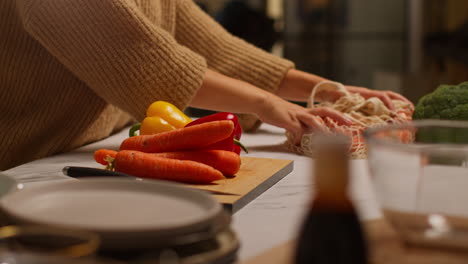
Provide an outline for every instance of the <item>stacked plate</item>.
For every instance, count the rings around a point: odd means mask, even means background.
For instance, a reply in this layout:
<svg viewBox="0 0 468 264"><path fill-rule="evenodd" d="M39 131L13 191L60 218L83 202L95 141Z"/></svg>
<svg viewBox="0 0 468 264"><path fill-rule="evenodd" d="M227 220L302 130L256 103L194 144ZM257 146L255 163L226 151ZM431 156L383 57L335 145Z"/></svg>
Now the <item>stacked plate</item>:
<svg viewBox="0 0 468 264"><path fill-rule="evenodd" d="M19 189L18 185L20 186L13 178L1 173L0 174L0 198L11 192L15 191ZM1 209L0 212L0 226L2 226L8 224L8 218Z"/></svg>
<svg viewBox="0 0 468 264"><path fill-rule="evenodd" d="M129 179L109 177L78 180L62 181L34 187L29 187L6 194L0 201L1 208L16 225L24 225L47 226L93 232L101 238L101 252L108 256L134 255L145 256L143 260L158 259L169 252L182 263L233 263L240 243L230 228L230 217L223 209L220 203L206 192L186 188L179 184L160 181L140 181ZM158 258L151 258L157 254Z"/></svg>

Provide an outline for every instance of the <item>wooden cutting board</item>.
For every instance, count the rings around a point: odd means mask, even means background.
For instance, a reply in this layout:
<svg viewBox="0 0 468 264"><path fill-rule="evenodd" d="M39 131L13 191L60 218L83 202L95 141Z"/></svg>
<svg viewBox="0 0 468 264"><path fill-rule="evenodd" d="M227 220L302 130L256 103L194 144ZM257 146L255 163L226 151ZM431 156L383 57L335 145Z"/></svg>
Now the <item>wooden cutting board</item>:
<svg viewBox="0 0 468 264"><path fill-rule="evenodd" d="M293 170L293 161L289 160L251 157L241 157L241 166L239 172L233 177L220 180L208 185L191 185L189 186L203 190L213 191L226 194L215 194L214 197L219 201L229 210L234 213L240 209L283 178Z"/></svg>

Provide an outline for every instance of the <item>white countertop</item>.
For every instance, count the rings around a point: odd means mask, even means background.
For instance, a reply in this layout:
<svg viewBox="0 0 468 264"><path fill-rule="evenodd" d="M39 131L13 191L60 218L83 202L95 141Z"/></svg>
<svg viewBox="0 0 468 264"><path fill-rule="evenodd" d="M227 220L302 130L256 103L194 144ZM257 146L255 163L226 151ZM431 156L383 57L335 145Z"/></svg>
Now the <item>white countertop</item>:
<svg viewBox="0 0 468 264"><path fill-rule="evenodd" d="M252 134L244 133L241 140L251 152L240 154L247 156L294 160L294 168L291 173L233 215L233 227L241 241L240 259L243 260L255 256L265 250L294 238L296 234L306 210L310 195L312 179L313 159L289 152L283 145L285 138L283 130L269 125L263 124L257 132ZM62 167L67 166L78 166L97 167L97 163L93 159L93 151L102 148L117 149L123 139L127 137L128 129L124 130L104 140L85 146L74 151L35 161L19 166L3 172L26 185L33 185L46 184L50 181L70 179L62 174ZM366 160L353 160L351 164L352 171L351 192L361 217L365 219L379 218L380 213L373 194L369 179L369 174Z"/></svg>

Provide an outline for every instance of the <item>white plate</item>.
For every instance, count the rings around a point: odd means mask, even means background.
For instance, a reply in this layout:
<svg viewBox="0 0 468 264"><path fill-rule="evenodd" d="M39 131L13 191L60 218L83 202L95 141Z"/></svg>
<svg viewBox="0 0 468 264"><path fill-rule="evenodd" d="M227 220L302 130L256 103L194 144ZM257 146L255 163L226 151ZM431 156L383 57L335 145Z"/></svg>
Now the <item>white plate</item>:
<svg viewBox="0 0 468 264"><path fill-rule="evenodd" d="M49 225L66 228L75 228L95 232L101 235L104 248L132 249L150 247L162 244L169 238L202 230L208 228L222 212L222 206L210 195L200 191L188 189L178 184L156 181L136 181L132 179L112 178L107 177L52 183L44 186L32 187L8 194L0 201L0 205L9 216L21 223Z"/></svg>

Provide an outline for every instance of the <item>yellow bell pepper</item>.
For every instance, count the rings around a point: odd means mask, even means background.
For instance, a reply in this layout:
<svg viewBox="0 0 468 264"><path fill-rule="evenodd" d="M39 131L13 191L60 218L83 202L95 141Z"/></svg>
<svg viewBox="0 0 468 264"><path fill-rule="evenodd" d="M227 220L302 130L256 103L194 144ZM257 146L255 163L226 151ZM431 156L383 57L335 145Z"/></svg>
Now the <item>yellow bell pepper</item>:
<svg viewBox="0 0 468 264"><path fill-rule="evenodd" d="M146 117L153 117L157 116L160 117L176 128L181 128L193 120L188 117L180 110L172 104L164 101L156 101L149 106L146 113Z"/></svg>
<svg viewBox="0 0 468 264"><path fill-rule="evenodd" d="M150 117L146 117L141 123L140 130L140 135L145 135L156 134L161 132L170 131L175 129L177 128L166 121L166 120L158 116L154 116Z"/></svg>
<svg viewBox="0 0 468 264"><path fill-rule="evenodd" d="M173 104L163 101L156 101L150 105L147 109L146 113L146 117L141 123L136 125L130 129L130 137L135 135L136 130L140 130L140 135L144 135L155 134L162 132L168 131L183 127L192 121L191 119L175 106Z"/></svg>

